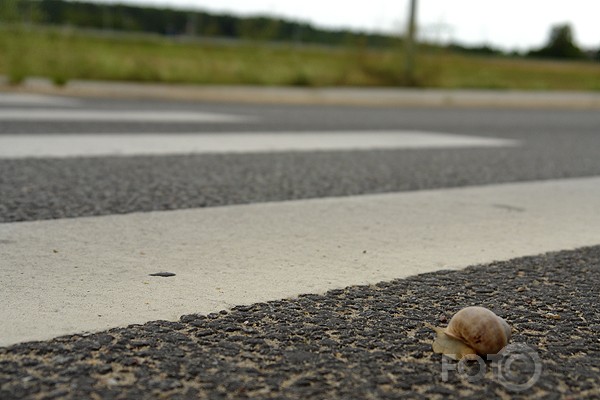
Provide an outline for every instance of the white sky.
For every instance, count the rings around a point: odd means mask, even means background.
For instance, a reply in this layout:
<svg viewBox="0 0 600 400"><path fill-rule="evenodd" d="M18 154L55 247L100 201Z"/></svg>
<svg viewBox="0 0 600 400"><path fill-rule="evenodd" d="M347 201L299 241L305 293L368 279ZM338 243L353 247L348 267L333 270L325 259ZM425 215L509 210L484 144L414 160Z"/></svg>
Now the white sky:
<svg viewBox="0 0 600 400"><path fill-rule="evenodd" d="M518 49L522 50L541 46L546 42L551 25L568 22L574 28L576 42L582 47L596 49L600 47L600 0L505 0L501 1L471 0L419 0L418 19L421 37L444 42L451 39L466 44L488 44L508 50ZM218 12L227 12L240 15L265 14L310 22L319 27L350 28L372 31L402 32L407 19L409 0L332 1L321 0L119 0L119 2L196 9ZM117 2L117 0L94 0L100 2Z"/></svg>

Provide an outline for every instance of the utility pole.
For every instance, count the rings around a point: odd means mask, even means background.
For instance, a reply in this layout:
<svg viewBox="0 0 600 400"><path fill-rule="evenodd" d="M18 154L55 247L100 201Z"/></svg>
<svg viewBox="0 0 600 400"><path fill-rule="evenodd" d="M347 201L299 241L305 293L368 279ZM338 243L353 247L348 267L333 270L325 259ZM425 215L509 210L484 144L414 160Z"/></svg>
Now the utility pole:
<svg viewBox="0 0 600 400"><path fill-rule="evenodd" d="M414 63L415 48L416 15L417 0L410 0L409 18L406 32L404 40L405 40L405 67L404 74L406 83L410 85L414 84L414 72L415 62Z"/></svg>

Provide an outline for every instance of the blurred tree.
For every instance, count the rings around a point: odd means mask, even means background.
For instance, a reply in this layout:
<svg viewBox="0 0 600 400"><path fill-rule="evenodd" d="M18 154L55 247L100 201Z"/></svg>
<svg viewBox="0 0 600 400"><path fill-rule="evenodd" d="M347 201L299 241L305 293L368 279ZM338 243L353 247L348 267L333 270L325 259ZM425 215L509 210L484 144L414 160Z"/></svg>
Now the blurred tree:
<svg viewBox="0 0 600 400"><path fill-rule="evenodd" d="M20 20L19 8L21 4L21 0L2 0L0 3L0 22L16 22Z"/></svg>
<svg viewBox="0 0 600 400"><path fill-rule="evenodd" d="M24 3L23 11L24 15L25 22L33 24L37 24L45 20L45 15L38 1L33 2L28 2Z"/></svg>
<svg viewBox="0 0 600 400"><path fill-rule="evenodd" d="M569 58L571 59L584 58L585 54L574 42L573 32L571 26L568 24L564 24L558 25L552 27L548 44L544 47L538 50L529 51L529 56L551 58Z"/></svg>

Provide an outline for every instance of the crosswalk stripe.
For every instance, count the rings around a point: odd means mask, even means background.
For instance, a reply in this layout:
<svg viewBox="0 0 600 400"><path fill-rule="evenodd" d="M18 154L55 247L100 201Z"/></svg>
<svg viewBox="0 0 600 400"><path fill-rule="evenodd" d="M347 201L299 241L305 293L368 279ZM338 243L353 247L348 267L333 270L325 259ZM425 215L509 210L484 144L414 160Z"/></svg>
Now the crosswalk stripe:
<svg viewBox="0 0 600 400"><path fill-rule="evenodd" d="M80 121L101 121L105 122L109 121L128 122L198 122L229 123L252 122L256 121L257 117L201 112L165 111L154 110L142 111L87 110L76 109L76 110L52 109L5 109L0 110L0 121L10 120L11 121L63 121L67 122Z"/></svg>
<svg viewBox="0 0 600 400"><path fill-rule="evenodd" d="M42 105L63 106L77 106L81 104L81 101L73 98L29 94L7 93L0 93L0 105L9 105L13 106L18 105L32 105L37 106Z"/></svg>
<svg viewBox="0 0 600 400"><path fill-rule="evenodd" d="M62 334L90 331L160 319L175 319L185 313L207 313L237 305L290 297L303 293L318 293L329 289L394 279L434 270L460 268L468 265L600 243L600 177L584 178L340 198L333 198L84 218L0 224L0 301L0 321L12 321L0 325L0 347L22 341L47 339ZM172 277L149 276L161 272L175 273Z"/></svg>
<svg viewBox="0 0 600 400"><path fill-rule="evenodd" d="M96 134L74 135L36 135L8 134L0 135L0 158L45 157L98 156L117 155L145 155L238 152L311 151L322 150L383 149L422 148L490 147L514 146L519 143L513 140L415 131L365 131L361 132L284 132L272 133L264 132L240 133L164 134Z"/></svg>

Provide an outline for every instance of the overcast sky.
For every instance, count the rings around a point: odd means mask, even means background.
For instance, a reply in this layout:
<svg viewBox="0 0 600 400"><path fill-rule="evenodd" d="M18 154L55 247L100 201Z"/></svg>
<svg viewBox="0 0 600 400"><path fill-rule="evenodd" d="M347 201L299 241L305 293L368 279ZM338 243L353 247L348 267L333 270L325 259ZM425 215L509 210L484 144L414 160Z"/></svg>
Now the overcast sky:
<svg viewBox="0 0 600 400"><path fill-rule="evenodd" d="M446 42L451 39L466 44L489 44L508 50L518 49L522 50L543 45L547 39L552 24L569 23L574 27L576 43L585 48L600 48L600 0L505 0L501 1L477 0L419 0L418 19L421 35L431 40ZM194 9L232 13L241 15L266 14L310 22L317 26L337 28L351 28L371 31L402 32L407 19L409 0L332 1L322 0L114 0L95 0L101 2L121 2Z"/></svg>

